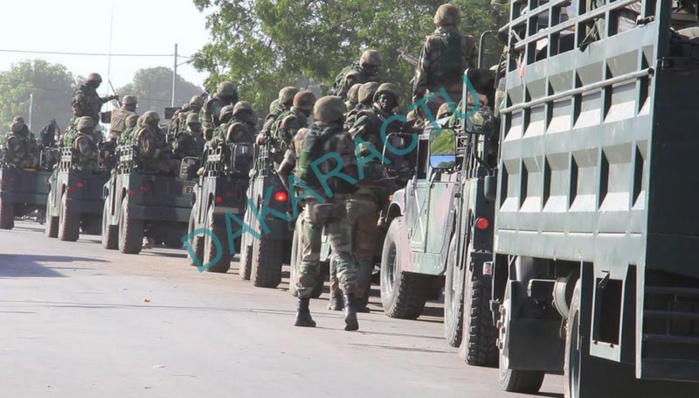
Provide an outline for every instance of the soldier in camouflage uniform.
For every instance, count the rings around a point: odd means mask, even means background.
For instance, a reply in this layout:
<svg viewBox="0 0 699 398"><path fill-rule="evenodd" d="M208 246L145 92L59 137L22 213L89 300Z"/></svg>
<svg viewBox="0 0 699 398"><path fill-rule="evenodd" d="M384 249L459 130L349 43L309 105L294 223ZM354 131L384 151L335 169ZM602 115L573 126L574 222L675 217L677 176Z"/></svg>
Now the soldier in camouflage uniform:
<svg viewBox="0 0 699 398"><path fill-rule="evenodd" d="M337 77L329 94L340 96L343 100L346 99L349 89L354 85L358 83L379 82L378 74L381 63L381 59L379 53L374 50L367 50L362 55L358 63L354 63L344 68Z"/></svg>
<svg viewBox="0 0 699 398"><path fill-rule="evenodd" d="M187 129L182 129L176 133L175 140L173 143L173 154L176 159L181 160L186 157L201 157L203 152L204 143L201 131L201 124L199 120L198 115L194 113L190 113L187 117L186 122Z"/></svg>
<svg viewBox="0 0 699 398"><path fill-rule="evenodd" d="M110 140L117 142L119 137L122 134L126 127L126 121L127 117L136 113L137 101L137 97L130 95L126 95L123 100L121 107L112 111L109 134Z"/></svg>
<svg viewBox="0 0 699 398"><path fill-rule="evenodd" d="M172 150L170 145L166 143L166 138L158 124L160 120L159 115L153 111L148 111L143 116L143 124L136 131L133 136L132 142L138 149L138 166L141 170L148 171L152 171L165 174L170 172L170 161Z"/></svg>
<svg viewBox="0 0 699 398"><path fill-rule="evenodd" d="M449 100L454 101L461 98L463 86L462 75L467 68L476 67L478 54L474 37L461 35L457 28L460 23L460 13L457 7L451 4L443 4L438 8L433 21L439 27L432 35L427 37L417 66L413 94L413 103L417 103L426 96L431 97L426 104L433 117L442 103ZM443 88L450 97L445 99L438 91ZM429 120L428 115L423 116Z"/></svg>
<svg viewBox="0 0 699 398"><path fill-rule="evenodd" d="M436 116L436 120L439 120L445 117L447 117L452 116L453 112L451 110L454 106L454 104L450 102L446 102L441 105L440 106L437 112Z"/></svg>
<svg viewBox="0 0 699 398"><path fill-rule="evenodd" d="M359 103L358 98L358 92L359 88L363 85L361 83L357 83L352 86L348 91L347 96L345 103L346 109L350 110L354 109L357 104Z"/></svg>
<svg viewBox="0 0 699 398"><path fill-rule="evenodd" d="M204 130L213 129L221 124L219 118L222 108L228 105L234 106L239 100L237 89L233 83L229 81L224 81L218 85L216 94L204 104L202 124Z"/></svg>
<svg viewBox="0 0 699 398"><path fill-rule="evenodd" d="M373 98L380 85L378 82L370 82L368 83L362 84L358 90L358 102L353 109L348 108L348 112L345 117L345 128L350 129L354 124L357 115L360 111L372 108Z"/></svg>
<svg viewBox="0 0 699 398"><path fill-rule="evenodd" d="M374 102L371 108L362 110L357 113L355 122L349 130L353 137L359 136L361 139L370 143L381 153L383 150L383 138L381 132L386 121L395 114L394 110L398 106L399 90L395 84L389 83L385 83L380 85L373 97ZM385 133L398 132L402 131L404 123L399 120L395 120L389 125L385 127Z"/></svg>
<svg viewBox="0 0 699 398"><path fill-rule="evenodd" d="M70 125L74 125L77 118L84 116L92 117L95 127L100 121L100 111L104 103L120 98L116 95L101 98L97 93L97 89L102 84L102 79L100 75L96 73L90 73L84 83L80 85L73 94L72 105L74 119Z"/></svg>
<svg viewBox="0 0 699 398"><path fill-rule="evenodd" d="M2 151L4 156L3 161L5 165L21 169L28 168L36 168L39 164L39 152L35 136L28 128L22 117L14 117L10 126L10 132L6 133Z"/></svg>
<svg viewBox="0 0 699 398"><path fill-rule="evenodd" d="M251 104L246 101L242 101L233 106L232 116L225 131L225 144L232 144L247 143L252 144L255 140L255 136L257 120L256 114Z"/></svg>
<svg viewBox="0 0 699 398"><path fill-rule="evenodd" d="M283 160L284 155L291 146L291 142L299 130L308 126L308 119L316 101L315 95L309 91L301 91L294 96L292 108L280 114L271 130L271 134L272 138L270 147L270 156L277 167Z"/></svg>
<svg viewBox="0 0 699 398"><path fill-rule="evenodd" d="M118 145L130 145L132 141L133 134L137 127L137 123L140 117L136 114L131 114L126 118L125 123L125 129L121 134L118 139Z"/></svg>
<svg viewBox="0 0 699 398"><path fill-rule="evenodd" d="M279 93L278 99L270 105L270 112L266 117L261 130L256 140L259 145L265 144L270 137L270 135L273 126L279 115L289 110L292 106L295 95L299 92L298 88L291 86L282 88Z"/></svg>
<svg viewBox="0 0 699 398"><path fill-rule="evenodd" d="M98 168L98 157L99 153L97 144L94 140L94 123L92 118L88 116L83 116L78 119L77 126L77 135L75 136L71 145L74 151L73 165L80 170L88 172L95 172Z"/></svg>
<svg viewBox="0 0 699 398"><path fill-rule="evenodd" d="M187 130L187 122L189 115L194 114L198 117L204 105L204 98L200 95L192 97L189 102L174 113L170 123L170 129L176 136L179 132Z"/></svg>

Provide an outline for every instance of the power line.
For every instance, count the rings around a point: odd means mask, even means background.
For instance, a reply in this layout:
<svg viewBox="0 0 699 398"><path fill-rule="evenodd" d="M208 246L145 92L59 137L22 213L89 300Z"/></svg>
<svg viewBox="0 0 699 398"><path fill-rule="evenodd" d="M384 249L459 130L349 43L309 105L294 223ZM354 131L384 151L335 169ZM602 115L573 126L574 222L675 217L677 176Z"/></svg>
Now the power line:
<svg viewBox="0 0 699 398"><path fill-rule="evenodd" d="M37 54L64 55L89 56L108 56L131 57L173 57L175 54L141 54L117 53L118 54L103 53L72 52L48 51L15 50L13 49L0 49L0 52L18 53ZM178 55L178 57L187 58L192 58L187 56Z"/></svg>

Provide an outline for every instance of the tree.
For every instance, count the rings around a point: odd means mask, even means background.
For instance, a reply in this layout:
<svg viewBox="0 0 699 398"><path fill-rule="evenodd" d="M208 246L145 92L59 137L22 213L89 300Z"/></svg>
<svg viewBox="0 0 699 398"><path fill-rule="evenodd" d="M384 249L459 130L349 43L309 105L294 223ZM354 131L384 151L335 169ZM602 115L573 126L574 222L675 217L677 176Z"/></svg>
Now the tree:
<svg viewBox="0 0 699 398"><path fill-rule="evenodd" d="M31 124L32 130L36 133L53 119L57 121L62 130L66 128L72 115L71 106L72 95L78 84L75 77L61 64L51 64L41 59L37 59L32 61L28 60L12 65L10 69L0 73L0 131L9 131L9 125L14 116L22 116L26 123ZM32 109L31 120L29 113L30 101L33 96Z"/></svg>
<svg viewBox="0 0 699 398"><path fill-rule="evenodd" d="M378 50L382 56L381 80L394 82L402 88L404 101L410 98L414 67L397 59L397 52L401 50L418 56L426 35L435 30L432 19L436 10L444 1L430 0L389 0L383 1L361 0L256 0L229 1L223 0L193 0L200 11L213 11L207 18L207 28L210 33L210 42L193 56L195 68L211 72L205 84L211 90L219 82L228 78L238 84L241 97L253 103L257 109L266 110L268 105L276 96L281 87L308 79L319 84L323 95L340 70L353 61L357 61L364 50L371 48ZM504 21L502 10L490 7L490 0L458 0L453 2L461 9L463 17L459 31L477 36L483 31L499 27ZM497 62L497 57L488 57L486 66Z"/></svg>
<svg viewBox="0 0 699 398"><path fill-rule="evenodd" d="M172 94L172 69L164 67L152 67L154 68L141 69L136 72L132 82L116 90L122 99L126 95L135 95L138 99L138 113L142 114L150 110L158 112L161 118L164 118L164 109L171 106ZM176 77L176 87L175 106L180 106L188 102L192 96L203 94L203 89L185 80L178 74Z"/></svg>

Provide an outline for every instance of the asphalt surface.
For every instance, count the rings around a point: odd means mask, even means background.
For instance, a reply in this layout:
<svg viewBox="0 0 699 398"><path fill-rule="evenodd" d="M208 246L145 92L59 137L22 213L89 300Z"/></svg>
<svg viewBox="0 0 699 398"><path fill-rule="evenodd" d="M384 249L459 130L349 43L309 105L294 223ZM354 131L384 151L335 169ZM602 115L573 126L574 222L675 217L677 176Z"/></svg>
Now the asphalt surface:
<svg viewBox="0 0 699 398"><path fill-rule="evenodd" d="M442 305L436 301L428 304L426 315L415 321L394 320L384 316L376 290L370 302L371 314L360 314L360 332L345 332L341 313L325 310L327 293L310 305L318 327L311 329L293 327L296 300L288 293L288 273L278 289L261 289L239 279L235 262L228 274L201 273L187 263L185 250L156 249L145 250L139 255L127 255L103 249L97 236L83 235L75 244L45 237L41 226L31 222L17 222L14 230L0 233L0 397L390 397L424 397L497 398L532 396L504 393L497 386L497 369L468 367L442 337ZM561 376L547 376L540 396L562 397Z"/></svg>

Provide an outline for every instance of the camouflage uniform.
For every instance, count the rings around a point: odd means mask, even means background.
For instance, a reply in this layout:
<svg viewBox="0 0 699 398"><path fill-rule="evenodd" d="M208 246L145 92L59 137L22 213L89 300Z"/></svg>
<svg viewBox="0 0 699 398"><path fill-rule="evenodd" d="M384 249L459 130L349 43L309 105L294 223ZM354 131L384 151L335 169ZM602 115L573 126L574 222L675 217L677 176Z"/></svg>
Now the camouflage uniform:
<svg viewBox="0 0 699 398"><path fill-rule="evenodd" d="M393 111L396 107L398 103L399 90L397 86L391 83L384 83L378 88L373 97L374 103L370 108L359 111L356 115L356 120L353 125L349 130L353 137L359 136L363 140L372 144L379 152L383 152L383 139L381 131L384 125L389 118L394 115ZM403 130L403 122L399 120L391 122L386 128L385 133L398 132ZM383 109L379 102L382 94L392 95L394 101L387 109Z"/></svg>
<svg viewBox="0 0 699 398"><path fill-rule="evenodd" d="M256 114L251 104L245 100L236 104L232 111L232 117L227 125L225 132L224 130L225 144L232 144L247 143L252 144L255 140L255 128L257 121Z"/></svg>
<svg viewBox="0 0 699 398"><path fill-rule="evenodd" d="M378 70L381 65L381 61L380 56L376 50L367 50L361 56L359 62L351 64L343 69L337 77L329 93L331 95L335 95L339 96L344 100L346 98L350 88L357 83L378 82Z"/></svg>
<svg viewBox="0 0 699 398"><path fill-rule="evenodd" d="M298 131L302 128L308 127L308 118L316 100L312 92L308 91L303 91L296 94L293 99L293 105L290 110L286 111L279 115L271 130L270 152L270 156L277 165L281 163L284 153L291 147L291 142Z"/></svg>
<svg viewBox="0 0 699 398"><path fill-rule="evenodd" d="M264 120L262 128L257 137L257 144L265 144L270 137L273 126L281 114L289 110L292 106L294 97L299 91L296 87L291 86L281 89L278 97L270 106L270 111Z"/></svg>
<svg viewBox="0 0 699 398"><path fill-rule="evenodd" d="M202 120L202 126L204 130L209 129L213 129L221 124L220 123L219 116L223 107L227 105L235 105L239 100L236 86L232 83L228 81L224 81L218 85L216 94L204 104Z"/></svg>
<svg viewBox="0 0 699 398"><path fill-rule="evenodd" d="M345 118L345 128L350 129L354 124L357 115L360 111L372 108L373 98L380 85L378 82L369 82L369 83L362 84L358 90L358 102L353 109L348 108L349 110Z"/></svg>
<svg viewBox="0 0 699 398"><path fill-rule="evenodd" d="M337 271L340 285L346 296L347 306L345 316L346 330L357 330L355 291L357 284L357 268L352 252L351 231L347 214L345 200L356 190L355 186L339 178L332 178L329 182L332 192L332 197L327 196L311 166L329 152L339 155L342 161L342 170L356 176L356 158L354 152L354 144L350 136L342 129L342 120L345 110L343 100L338 97L324 97L317 101L314 108L314 122L305 134L300 155L296 163L295 173L298 179L325 199L324 203L313 197L307 197L304 211L303 236L302 240L303 257L298 270L298 280L294 281L297 287L299 303L296 322L296 326L315 326L308 308L311 293L318 279L321 242L324 227L329 240L332 252L337 255ZM335 166L335 162L326 160L317 166L324 175Z"/></svg>
<svg viewBox="0 0 699 398"><path fill-rule="evenodd" d="M187 129L183 129L176 133L175 141L173 143L173 153L175 158L180 160L186 157L201 157L202 155L204 144L201 132L201 125L197 114L191 113L187 117L186 121Z"/></svg>
<svg viewBox="0 0 699 398"><path fill-rule="evenodd" d="M135 114L131 114L126 118L125 123L125 129L119 137L117 141L119 145L130 145L132 141L134 132L138 126L137 123L139 119L139 116Z"/></svg>
<svg viewBox="0 0 699 398"><path fill-rule="evenodd" d="M110 140L117 141L120 135L122 134L126 127L126 120L128 116L136 114L137 100L135 96L129 95L125 96L121 107L112 111L109 134Z"/></svg>
<svg viewBox="0 0 699 398"><path fill-rule="evenodd" d="M71 144L74 153L73 164L78 169L89 172L95 172L98 168L98 157L99 153L97 145L94 140L94 127L93 118L86 116L78 118L77 129L77 134L74 138Z"/></svg>
<svg viewBox="0 0 699 398"><path fill-rule="evenodd" d="M439 27L432 35L427 37L417 67L413 92L413 104L417 102L427 95L436 96L426 102L431 114L435 115L440 105L447 100L438 91L443 88L453 102L461 98L463 86L462 76L466 69L477 65L478 53L473 36L461 36L456 28L460 22L459 10L456 6L449 4L441 5L435 14L434 23Z"/></svg>
<svg viewBox="0 0 699 398"><path fill-rule="evenodd" d="M111 96L100 98L96 91L102 83L102 79L100 75L96 73L91 73L83 84L80 85L73 94L72 105L74 119L84 116L88 116L92 118L95 126L99 124L100 120L100 111L104 103L114 99L118 99L118 96ZM74 125L77 120L73 120L70 124Z"/></svg>
<svg viewBox="0 0 699 398"><path fill-rule="evenodd" d="M35 136L28 128L22 117L15 117L12 122L10 127L10 131L6 136L3 144L4 164L21 169L26 168L34 168L38 167L39 159L39 152Z"/></svg>
<svg viewBox="0 0 699 398"><path fill-rule="evenodd" d="M357 83L352 86L348 91L347 96L345 103L346 109L350 110L352 109L359 103L358 98L358 92L359 88L363 85L361 83Z"/></svg>
<svg viewBox="0 0 699 398"><path fill-rule="evenodd" d="M138 147L138 167L143 170L148 171L153 171L161 173L170 173L170 159L171 149L170 145L166 143L166 137L158 126L159 116L155 111L148 111L143 116L143 123L139 129L133 134L132 144Z"/></svg>
<svg viewBox="0 0 699 398"><path fill-rule="evenodd" d="M188 104L182 107L174 113L170 123L170 130L174 133L175 137L179 132L186 131L188 122L187 122L189 115L194 114L198 118L202 108L204 105L204 98L199 95L192 97L188 103Z"/></svg>

